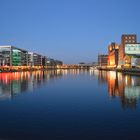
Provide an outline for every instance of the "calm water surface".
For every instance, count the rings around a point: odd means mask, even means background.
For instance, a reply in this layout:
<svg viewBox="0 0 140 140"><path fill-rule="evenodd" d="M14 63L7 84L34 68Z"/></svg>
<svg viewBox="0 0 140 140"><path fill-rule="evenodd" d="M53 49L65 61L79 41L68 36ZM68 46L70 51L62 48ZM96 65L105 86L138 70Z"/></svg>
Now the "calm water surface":
<svg viewBox="0 0 140 140"><path fill-rule="evenodd" d="M127 75L122 75L121 73L100 71L68 70L61 71L38 71L30 73L31 72L1 73L0 76L0 139L5 140L54 140L91 140L106 139L110 140L115 139L126 139L131 140L140 138L140 77Z"/></svg>

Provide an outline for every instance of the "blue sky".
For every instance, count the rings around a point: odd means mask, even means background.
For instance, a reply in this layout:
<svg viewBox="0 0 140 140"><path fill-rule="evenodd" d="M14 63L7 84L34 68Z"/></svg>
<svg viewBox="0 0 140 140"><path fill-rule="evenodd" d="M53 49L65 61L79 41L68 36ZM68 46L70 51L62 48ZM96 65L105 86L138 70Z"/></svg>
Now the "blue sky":
<svg viewBox="0 0 140 140"><path fill-rule="evenodd" d="M138 40L140 40L140 20L139 16L140 10L140 0L0 0L0 45L12 45L42 54L52 58L61 60L65 63L69 63L90 62L97 61L97 57L98 53L107 53L107 47L110 42L114 41L120 43L120 38L123 33L136 33L138 36Z"/></svg>

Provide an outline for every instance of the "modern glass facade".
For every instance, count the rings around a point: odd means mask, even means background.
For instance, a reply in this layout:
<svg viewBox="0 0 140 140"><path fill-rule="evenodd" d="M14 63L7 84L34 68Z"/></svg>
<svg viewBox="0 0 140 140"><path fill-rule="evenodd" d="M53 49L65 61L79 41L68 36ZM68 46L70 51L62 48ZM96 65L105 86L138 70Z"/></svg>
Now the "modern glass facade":
<svg viewBox="0 0 140 140"><path fill-rule="evenodd" d="M21 66L21 51L17 49L13 48L12 51L12 65L15 66Z"/></svg>
<svg viewBox="0 0 140 140"><path fill-rule="evenodd" d="M28 60L27 62L28 58L28 52L24 50L13 47L11 48L12 52L12 56L11 54L12 58L11 57L12 61L12 66L28 66Z"/></svg>
<svg viewBox="0 0 140 140"><path fill-rule="evenodd" d="M37 66L42 66L42 56L38 54L34 53L33 56L34 65Z"/></svg>
<svg viewBox="0 0 140 140"><path fill-rule="evenodd" d="M7 46L8 47L0 47L0 66L10 66L11 64L10 58L11 56L11 48Z"/></svg>
<svg viewBox="0 0 140 140"><path fill-rule="evenodd" d="M6 66L12 66L11 68L20 69L25 68L29 68L27 67L19 67L22 66L28 66L32 67L33 66L38 66L33 68L47 68L48 66L52 68L58 65L62 65L62 62L57 60L51 59L49 59L45 56L43 56L39 54L31 52L29 52L25 50L12 46L0 46L0 67L3 69L9 69L9 67Z"/></svg>
<svg viewBox="0 0 140 140"><path fill-rule="evenodd" d="M42 66L42 61L43 57L41 55L31 52L29 52L28 55L28 62L29 66Z"/></svg>
<svg viewBox="0 0 140 140"><path fill-rule="evenodd" d="M0 66L26 66L28 65L27 60L27 53L28 55L27 51L17 48L13 46L0 46Z"/></svg>

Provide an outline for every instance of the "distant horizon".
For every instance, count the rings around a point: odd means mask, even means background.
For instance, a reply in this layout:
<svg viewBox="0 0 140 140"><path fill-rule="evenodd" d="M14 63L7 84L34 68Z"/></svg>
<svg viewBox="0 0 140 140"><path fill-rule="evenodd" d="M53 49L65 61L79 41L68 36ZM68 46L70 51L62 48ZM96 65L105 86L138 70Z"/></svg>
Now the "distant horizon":
<svg viewBox="0 0 140 140"><path fill-rule="evenodd" d="M14 46L20 48L44 55L54 59L63 61L66 64L77 64L81 62L89 63L93 62L97 62L98 53L103 54L107 54L107 46L112 42L121 43L121 34L136 34L139 43L140 33L139 23L140 21L139 17L140 9L139 11L140 0L104 0L106 1L98 0L58 0L46 0L48 1L40 0L21 1L15 0L12 1L6 0L0 2L0 18L1 16L0 29L1 33L0 40L0 46L9 44Z"/></svg>

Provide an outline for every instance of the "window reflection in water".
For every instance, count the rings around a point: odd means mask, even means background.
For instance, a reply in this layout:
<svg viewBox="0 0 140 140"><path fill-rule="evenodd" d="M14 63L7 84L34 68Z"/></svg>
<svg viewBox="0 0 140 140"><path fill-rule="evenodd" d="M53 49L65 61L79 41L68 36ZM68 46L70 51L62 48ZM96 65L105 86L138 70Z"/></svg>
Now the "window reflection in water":
<svg viewBox="0 0 140 140"><path fill-rule="evenodd" d="M98 80L99 84L107 83L108 88L108 92L109 96L113 98L118 97L120 98L121 104L123 108L136 108L137 102L140 98L140 77L137 76L125 75L121 73L113 71L97 71L99 72L95 74L98 74Z"/></svg>
<svg viewBox="0 0 140 140"><path fill-rule="evenodd" d="M31 92L34 89L49 81L50 83L53 79L54 80L57 78L62 77L62 75L66 75L71 74L76 75L83 74L87 74L88 71L86 70L70 69L72 70L58 70L42 71L38 71L28 72L30 71L25 72L21 72L5 73L0 73L0 99L11 99L13 97L17 96L17 95L22 93L23 92L27 92L27 91Z"/></svg>
<svg viewBox="0 0 140 140"><path fill-rule="evenodd" d="M120 101L123 108L136 108L137 103L140 98L140 77L136 76L124 75L121 73L113 71L103 71L93 70L95 71L79 70L74 69L70 70L60 70L42 71L24 72L4 73L0 73L0 99L10 99L14 97L23 92L31 92L36 88L37 88L42 85L47 83L48 81L51 82L60 77L71 74L75 76L76 75L83 74L88 75L86 74L92 75L90 76L94 75L99 78L98 79L98 84L107 86L109 98L110 97L113 99L117 97L118 97Z"/></svg>
<svg viewBox="0 0 140 140"><path fill-rule="evenodd" d="M58 71L57 70L53 71L39 71L27 72L23 72L5 73L0 73L0 99L11 99L11 98L16 96L21 93L27 91L33 91L33 89L38 87L42 85L42 84L47 82L48 81L57 77L57 78L62 76L62 71Z"/></svg>

